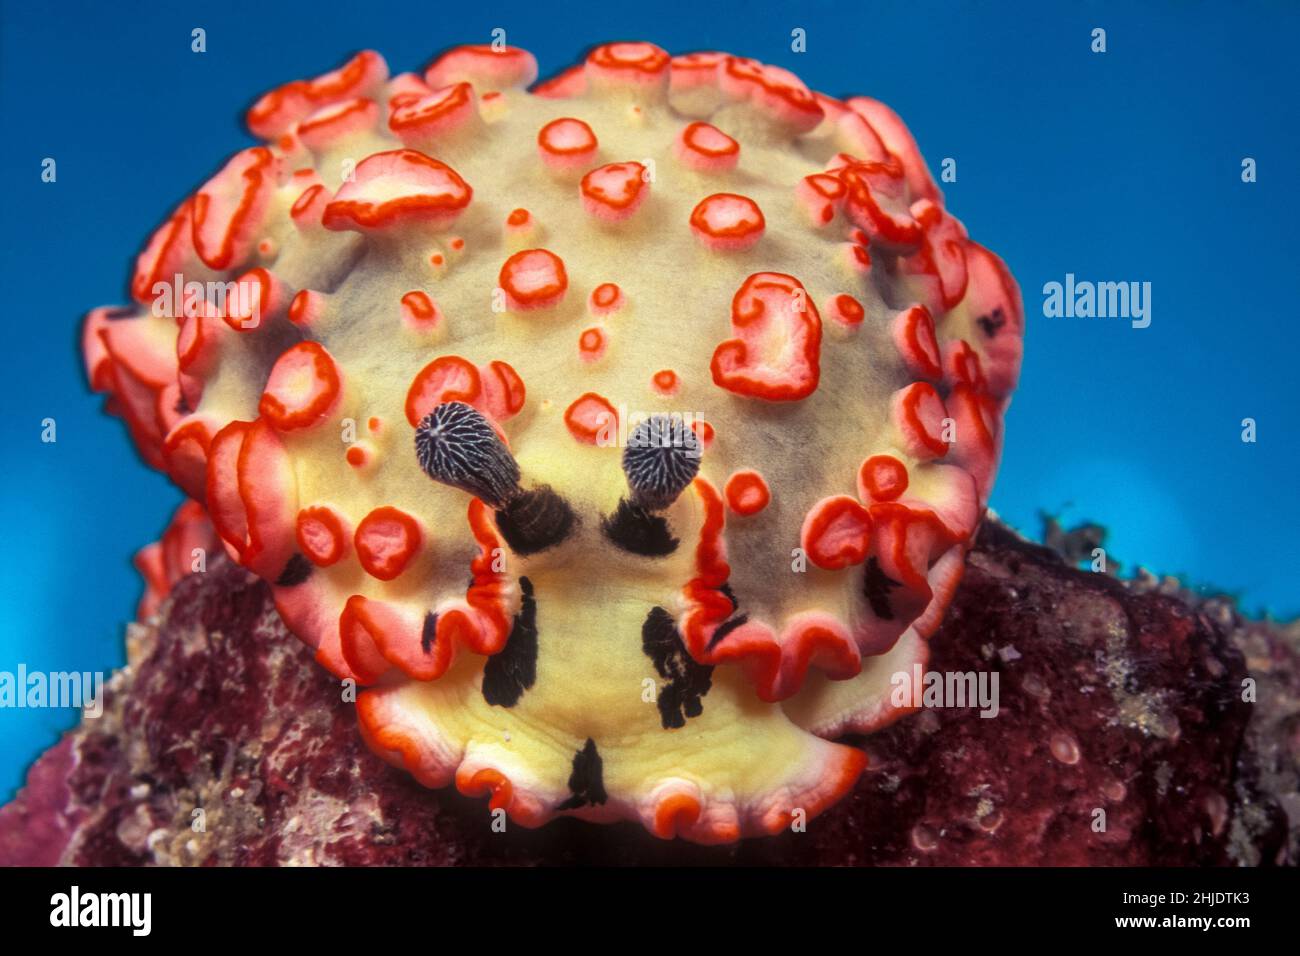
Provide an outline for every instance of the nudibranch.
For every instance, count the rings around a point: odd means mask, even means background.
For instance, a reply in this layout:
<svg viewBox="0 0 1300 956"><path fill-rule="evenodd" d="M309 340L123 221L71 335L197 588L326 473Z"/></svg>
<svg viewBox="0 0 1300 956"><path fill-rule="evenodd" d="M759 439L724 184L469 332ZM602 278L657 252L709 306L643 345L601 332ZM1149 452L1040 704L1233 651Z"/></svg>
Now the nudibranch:
<svg viewBox="0 0 1300 956"><path fill-rule="evenodd" d="M593 821L638 820L656 836L714 843L779 831L828 807L854 785L867 758L836 738L892 722L891 676L919 664L952 596L994 479L1005 409L1019 373L1023 320L1019 291L1006 266L952 218L905 124L880 101L817 94L786 70L714 51L673 56L646 42L598 45L581 64L535 86L536 60L522 49L466 45L439 56L424 72L392 75L379 53L364 51L331 73L271 90L248 110L247 126L262 143L237 153L162 223L137 257L128 305L90 311L83 330L88 374L148 460L191 497L170 545L143 558L158 594L183 566L185 545L204 540L201 507L232 558L268 582L283 620L333 674L357 682L360 729L372 749L431 788L453 785L529 828L566 814Z"/></svg>

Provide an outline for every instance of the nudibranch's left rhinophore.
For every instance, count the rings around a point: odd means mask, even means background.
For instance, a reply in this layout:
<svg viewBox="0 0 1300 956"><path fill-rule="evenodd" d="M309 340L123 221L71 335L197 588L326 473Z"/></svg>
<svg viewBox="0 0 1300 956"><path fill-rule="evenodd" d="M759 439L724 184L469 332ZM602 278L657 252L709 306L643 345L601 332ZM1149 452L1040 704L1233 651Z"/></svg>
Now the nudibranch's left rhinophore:
<svg viewBox="0 0 1300 956"><path fill-rule="evenodd" d="M264 143L239 152L167 218L137 257L129 306L91 311L83 342L92 387L107 392L145 457L191 496L173 542L202 541L200 504L232 557L268 582L284 621L332 672L366 686L357 701L362 733L376 751L432 788L453 784L530 827L567 813L595 821L637 819L655 834L709 843L774 832L824 809L851 788L866 763L862 750L832 741L896 719L890 676L923 665L988 498L1021 354L1022 306L1010 272L950 215L904 123L877 100L822 96L785 70L713 51L674 57L647 43L610 43L532 91L536 61L520 48L456 47L419 74L391 75L379 54L364 51L330 74L273 89L248 110L248 126ZM153 552L154 597L177 570Z"/></svg>

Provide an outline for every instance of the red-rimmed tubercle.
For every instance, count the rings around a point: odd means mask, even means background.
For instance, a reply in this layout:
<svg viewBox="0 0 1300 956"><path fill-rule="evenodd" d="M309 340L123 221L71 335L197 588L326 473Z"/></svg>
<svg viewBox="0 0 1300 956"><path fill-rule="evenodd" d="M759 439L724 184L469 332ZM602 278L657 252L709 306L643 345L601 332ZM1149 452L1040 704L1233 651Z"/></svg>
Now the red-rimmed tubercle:
<svg viewBox="0 0 1300 956"><path fill-rule="evenodd" d="M563 300L568 288L568 277L563 260L557 254L545 249L527 249L513 254L503 264L498 276L499 286L505 294L506 304L513 311L528 311L546 309L556 305Z"/></svg>
<svg viewBox="0 0 1300 956"><path fill-rule="evenodd" d="M463 82L471 84L479 91L500 91L528 86L536 79L538 70L534 56L526 50L507 46L481 45L465 45L452 48L437 58L425 71L424 79L433 88Z"/></svg>
<svg viewBox="0 0 1300 956"><path fill-rule="evenodd" d="M753 247L762 236L766 226L765 218L757 203L745 196L731 193L719 193L706 197L697 204L690 217L690 226L694 235L706 248L716 251L744 251Z"/></svg>
<svg viewBox="0 0 1300 956"><path fill-rule="evenodd" d="M674 92L685 91L701 87L717 87L719 68L725 60L729 58L728 54L716 51L696 51L672 57L670 63L670 87Z"/></svg>
<svg viewBox="0 0 1300 956"><path fill-rule="evenodd" d="M729 56L720 64L717 75L720 89L733 100L747 102L776 126L794 135L810 131L823 120L823 111L816 98L798 77L786 70L746 58Z"/></svg>
<svg viewBox="0 0 1300 956"><path fill-rule="evenodd" d="M404 294L400 301L400 312L402 326L414 332L426 333L439 331L445 324L445 318L441 310L431 296L423 290L413 290Z"/></svg>
<svg viewBox="0 0 1300 956"><path fill-rule="evenodd" d="M117 314L110 310L97 310L87 317L85 334L98 340L87 352L88 370L92 381L112 396L110 407L123 417L137 449L152 467L163 469L162 441L174 422L170 413L179 397L177 386L178 360L166 337L160 334L156 319Z"/></svg>
<svg viewBox="0 0 1300 956"><path fill-rule="evenodd" d="M719 173L730 171L736 167L740 156L740 145L735 139L708 123L698 121L687 124L674 142L674 154L683 165L698 172Z"/></svg>
<svg viewBox="0 0 1300 956"><path fill-rule="evenodd" d="M651 380L651 386L656 393L668 397L676 395L680 388L680 378L673 369L661 369L653 374Z"/></svg>
<svg viewBox="0 0 1300 956"><path fill-rule="evenodd" d="M626 91L646 96L660 94L668 89L670 57L664 50L647 42L617 42L597 46L588 55L585 66L586 78L593 88L603 90Z"/></svg>
<svg viewBox="0 0 1300 956"><path fill-rule="evenodd" d="M144 620L153 615L178 581L188 574L205 567L213 549L219 546L217 536L203 507L196 501L187 498L177 509L160 539L138 552L133 561L145 580L145 592L137 608L137 619Z"/></svg>
<svg viewBox="0 0 1300 956"><path fill-rule="evenodd" d="M823 312L836 323L837 327L846 330L853 330L860 327L865 317L865 309L857 299L847 293L840 293L828 298L823 305Z"/></svg>
<svg viewBox="0 0 1300 956"><path fill-rule="evenodd" d="M209 452L213 438L222 425L215 417L206 414L194 413L182 418L172 427L164 438L161 448L165 468L169 476L191 497L202 500L206 494Z"/></svg>
<svg viewBox="0 0 1300 956"><path fill-rule="evenodd" d="M578 340L578 347L579 359L586 364L593 364L603 359L608 348L609 338L604 329L598 326L594 326L584 329L580 334Z"/></svg>
<svg viewBox="0 0 1300 956"><path fill-rule="evenodd" d="M214 435L209 445L207 474L204 501L217 532L230 549L236 560L240 560L248 544L247 514L239 494L237 469L239 454L251 423L237 420L227 424Z"/></svg>
<svg viewBox="0 0 1300 956"><path fill-rule="evenodd" d="M353 542L359 563L370 576L382 581L391 581L403 573L426 543L427 533L416 518L408 513L390 505L383 505L373 509L364 516L357 526Z"/></svg>
<svg viewBox="0 0 1300 956"><path fill-rule="evenodd" d="M353 179L344 183L325 207L322 220L326 228L334 230L381 230L404 224L422 224L437 228L446 228L462 214L471 201L473 190L451 167L416 150L398 149L370 155L356 165Z"/></svg>
<svg viewBox="0 0 1300 956"><path fill-rule="evenodd" d="M611 315L621 310L626 304L627 299L621 288L616 283L606 282L598 285L593 289L588 298L588 312L594 316L602 316Z"/></svg>
<svg viewBox="0 0 1300 956"><path fill-rule="evenodd" d="M526 397L525 383L513 366L501 360L494 360L479 367L458 355L445 355L434 359L417 374L409 387L404 407L407 420L413 428L438 405L450 402L463 402L479 410L498 426L522 410Z"/></svg>
<svg viewBox="0 0 1300 956"><path fill-rule="evenodd" d="M841 177L832 173L816 173L803 177L796 186L795 193L796 203L802 211L807 223L817 229L832 225L848 191Z"/></svg>
<svg viewBox="0 0 1300 956"><path fill-rule="evenodd" d="M259 405L260 414L278 430L289 431L313 427L325 421L336 407L342 394L342 376L337 364L323 346L313 341L304 341L292 346L279 357L272 369Z"/></svg>
<svg viewBox="0 0 1300 956"><path fill-rule="evenodd" d="M247 523L247 544L240 557L240 563L264 579L278 581L296 550L297 485L290 456L277 432L265 418L258 418L247 427L235 461L238 494Z"/></svg>
<svg viewBox="0 0 1300 956"><path fill-rule="evenodd" d="M890 501L896 499L907 489L909 478L906 466L894 456L886 454L877 454L867 458L860 468L858 478L858 494L861 499L867 501Z"/></svg>
<svg viewBox="0 0 1300 956"><path fill-rule="evenodd" d="M314 182L305 186L290 208L290 217L297 229L303 232L308 232L322 226L324 212L329 203L331 196L329 189L322 183Z"/></svg>
<svg viewBox="0 0 1300 956"><path fill-rule="evenodd" d="M298 135L304 145L316 152L321 152L342 143L350 137L372 130L379 120L379 105L367 97L354 97L319 108L299 124Z"/></svg>
<svg viewBox="0 0 1300 956"><path fill-rule="evenodd" d="M851 496L839 495L822 499L807 513L801 529L801 545L811 562L822 569L835 570L862 563L870 553L872 524L869 512Z"/></svg>
<svg viewBox="0 0 1300 956"><path fill-rule="evenodd" d="M771 495L768 485L760 472L752 469L742 469L733 473L727 480L724 491L729 508L738 515L749 516L759 513L770 503Z"/></svg>
<svg viewBox="0 0 1300 956"><path fill-rule="evenodd" d="M846 105L866 121L891 154L898 157L902 163L909 188L914 198L927 198L937 202L941 201L941 195L929 173L914 140L903 121L888 107L876 100L866 97L852 97L846 101Z"/></svg>
<svg viewBox="0 0 1300 956"><path fill-rule="evenodd" d="M590 167L599 149L597 136L585 121L571 117L563 117L548 122L539 130L537 138L538 153L542 161L548 168L558 171L571 171Z"/></svg>
<svg viewBox="0 0 1300 956"><path fill-rule="evenodd" d="M388 77L388 69L383 57L374 51L364 50L337 69L311 80L297 80L281 86L262 96L246 113L246 122L251 132L264 139L271 140L293 130L298 123L316 110L352 97L373 95L379 91Z"/></svg>
<svg viewBox="0 0 1300 956"><path fill-rule="evenodd" d="M646 167L639 162L632 161L604 165L590 171L582 179L580 186L580 196L584 210L594 218L611 222L620 222L631 217L650 195L650 186Z"/></svg>
<svg viewBox="0 0 1300 956"><path fill-rule="evenodd" d="M408 146L435 149L440 143L477 126L478 110L473 87L467 82L460 82L422 91L401 92L389 98L388 128Z"/></svg>
<svg viewBox="0 0 1300 956"><path fill-rule="evenodd" d="M901 167L894 158L882 162L860 161L850 157L834 171L845 186L843 209L851 222L865 231L871 242L893 252L911 252L922 239L922 226L915 218L908 204L908 197Z"/></svg>
<svg viewBox="0 0 1300 956"><path fill-rule="evenodd" d="M955 430L949 426L949 416L943 400L933 386L926 382L916 382L892 394L890 403L891 419L899 445L915 458L924 461L946 455L949 448L948 439Z"/></svg>
<svg viewBox="0 0 1300 956"><path fill-rule="evenodd" d="M346 516L338 509L327 504L316 504L299 511L296 521L296 539L301 552L317 567L330 567L346 556L351 550L352 529Z"/></svg>
<svg viewBox="0 0 1300 956"><path fill-rule="evenodd" d="M721 343L714 352L711 367L714 384L737 394L770 401L793 401L805 398L816 390L820 377L821 320L817 310L801 283L792 276L763 272L749 276L733 298L731 324L735 337Z"/></svg>
<svg viewBox="0 0 1300 956"><path fill-rule="evenodd" d="M910 213L920 228L920 243L917 251L899 260L902 274L921 277L929 280L933 290L930 305L932 313L946 312L960 302L966 294L968 279L965 251L969 244L963 225L932 200L922 198L912 205Z"/></svg>
<svg viewBox="0 0 1300 956"><path fill-rule="evenodd" d="M154 232L137 257L130 287L132 297L136 302L147 305L154 301L154 288L159 283L171 283L176 273L184 274L197 260L193 239L193 197L182 202Z"/></svg>
<svg viewBox="0 0 1300 956"><path fill-rule="evenodd" d="M271 150L265 147L254 147L236 154L219 173L206 183L193 197L192 214L193 246L199 258L211 269L222 271L238 267L247 261L265 223L280 174L278 162Z"/></svg>
<svg viewBox="0 0 1300 956"><path fill-rule="evenodd" d="M564 414L564 421L571 435L579 442L585 444L596 445L604 439L610 439L617 434L618 416L616 409L605 397L593 392L587 392L577 398L569 405Z"/></svg>
<svg viewBox="0 0 1300 956"><path fill-rule="evenodd" d="M925 305L914 305L897 313L891 325L891 333L895 344L908 369L915 375L935 381L939 380L943 374L933 318Z"/></svg>

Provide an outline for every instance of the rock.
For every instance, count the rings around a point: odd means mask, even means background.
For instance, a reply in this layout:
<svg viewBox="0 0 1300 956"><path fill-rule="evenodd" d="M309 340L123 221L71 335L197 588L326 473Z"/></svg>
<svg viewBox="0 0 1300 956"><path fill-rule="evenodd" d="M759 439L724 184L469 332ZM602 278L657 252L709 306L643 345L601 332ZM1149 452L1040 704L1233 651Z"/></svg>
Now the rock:
<svg viewBox="0 0 1300 956"><path fill-rule="evenodd" d="M853 794L800 832L713 849L659 841L635 825L597 826L565 819L536 831L493 832L485 802L422 787L366 750L339 685L280 624L266 586L224 559L180 582L158 620L129 628L129 665L109 682L103 717L86 720L34 764L23 792L0 812L0 863L216 865L331 864L747 863L859 865L1050 864L1160 865L1295 864L1300 857L1300 629L1241 619L1225 602L1079 571L991 521L982 529L954 604L932 643L931 671L998 675L998 715L982 719L976 709L926 709L857 742L872 761Z"/></svg>

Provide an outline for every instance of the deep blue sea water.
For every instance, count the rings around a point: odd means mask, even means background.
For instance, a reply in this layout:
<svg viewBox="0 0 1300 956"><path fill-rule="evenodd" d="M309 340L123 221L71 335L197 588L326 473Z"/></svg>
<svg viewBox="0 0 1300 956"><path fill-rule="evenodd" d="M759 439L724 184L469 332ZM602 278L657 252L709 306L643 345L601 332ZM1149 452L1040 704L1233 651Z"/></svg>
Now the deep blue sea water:
<svg viewBox="0 0 1300 956"><path fill-rule="evenodd" d="M992 505L1006 520L1036 535L1040 509L1108 525L1113 556L1241 594L1247 607L1286 616L1300 612L1298 533L1295 261L1300 143L1295 76L1300 7L1293 3L755 2L577 4L289 3L4 2L0 7L0 285L5 313L0 518L0 670L108 670L123 663L123 629L142 590L129 555L160 532L180 495L135 458L119 422L105 417L83 381L77 350L78 319L89 306L120 300L136 248L176 201L200 183L223 157L251 142L238 121L244 107L267 87L329 69L358 47L380 49L395 72L422 66L445 45L488 41L495 27L537 55L544 75L569 64L592 42L646 38L671 50L724 49L787 67L827 94L868 93L892 105L908 123L935 173L945 156L957 160L957 182L943 185L951 209L981 242L1005 257L1024 289L1028 317L1025 371L1007 423L1008 443ZM1151 282L1151 326L1140 330L1123 320L1044 318L1042 288L1069 273L1081 280ZM19 782L26 764L76 718L70 710L0 710L0 800ZM57 183L41 183L41 161L57 159ZM1091 30L1106 29L1107 53L1091 53ZM191 30L206 30L207 53L191 53ZM56 419L58 442L41 443L41 422ZM1257 421L1258 441L1241 442L1242 419ZM1257 160L1258 182L1240 180L1245 157ZM806 31L806 53L790 49L794 29Z"/></svg>

